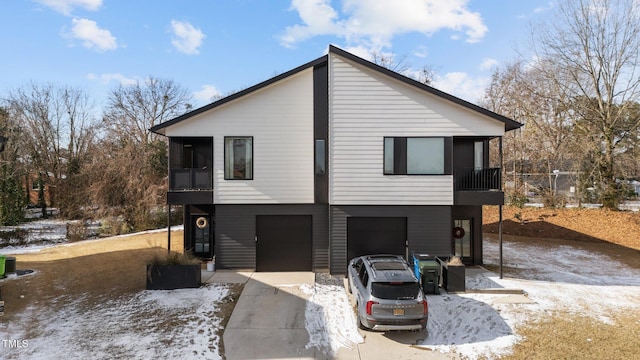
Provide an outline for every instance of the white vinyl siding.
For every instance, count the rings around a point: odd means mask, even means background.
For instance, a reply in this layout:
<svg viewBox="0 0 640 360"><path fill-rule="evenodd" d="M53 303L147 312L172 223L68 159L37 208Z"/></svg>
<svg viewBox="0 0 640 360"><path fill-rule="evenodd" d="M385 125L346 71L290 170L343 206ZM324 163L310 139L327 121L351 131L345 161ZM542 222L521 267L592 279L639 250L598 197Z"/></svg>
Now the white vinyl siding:
<svg viewBox="0 0 640 360"><path fill-rule="evenodd" d="M214 140L214 202L218 204L298 204L314 202L314 150L313 127L313 69L308 69L226 104L167 128L167 136L212 136ZM253 180L225 180L224 173L224 136L231 137L253 137Z"/></svg>
<svg viewBox="0 0 640 360"><path fill-rule="evenodd" d="M348 61L330 53L329 114L330 141L329 145L330 203L338 205L453 205L453 175L384 175L384 137L441 137L464 136L503 136L505 124L410 86L385 75Z"/></svg>

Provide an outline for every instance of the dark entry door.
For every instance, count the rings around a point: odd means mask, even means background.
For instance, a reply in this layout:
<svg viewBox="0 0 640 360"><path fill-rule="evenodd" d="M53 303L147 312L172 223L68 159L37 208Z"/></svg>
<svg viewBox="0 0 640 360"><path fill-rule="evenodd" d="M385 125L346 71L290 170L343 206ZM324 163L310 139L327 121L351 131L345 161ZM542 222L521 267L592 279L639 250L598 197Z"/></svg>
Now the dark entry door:
<svg viewBox="0 0 640 360"><path fill-rule="evenodd" d="M312 215L258 215L256 219L256 271L268 272L287 271L312 271Z"/></svg>
<svg viewBox="0 0 640 360"><path fill-rule="evenodd" d="M194 256L204 259L212 259L214 250L213 241L213 231L212 216L203 214L198 215L191 215L191 234L190 249L193 253Z"/></svg>
<svg viewBox="0 0 640 360"><path fill-rule="evenodd" d="M348 261L355 257L364 255L377 254L392 254L406 256L406 239L407 219L404 217L349 217L347 220L347 249Z"/></svg>

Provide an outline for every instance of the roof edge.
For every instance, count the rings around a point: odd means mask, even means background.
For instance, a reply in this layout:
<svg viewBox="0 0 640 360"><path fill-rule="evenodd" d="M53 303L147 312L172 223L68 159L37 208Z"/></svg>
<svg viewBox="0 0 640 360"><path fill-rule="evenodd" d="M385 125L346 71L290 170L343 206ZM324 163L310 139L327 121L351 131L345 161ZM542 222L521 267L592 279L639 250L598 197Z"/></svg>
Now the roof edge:
<svg viewBox="0 0 640 360"><path fill-rule="evenodd" d="M376 64L333 45L329 45L329 53L333 53L357 63L370 69L384 74L412 86L417 87L432 94L487 116L504 123L506 131L514 130L520 128L523 124L507 117L494 112L447 93L425 84Z"/></svg>
<svg viewBox="0 0 640 360"><path fill-rule="evenodd" d="M174 118L154 126L148 130L159 135L165 135L164 129L167 127L207 111L237 99L248 94L268 86L279 81L309 68L320 65L328 61L328 55L324 55L316 59L257 84L240 91L227 96L213 102Z"/></svg>

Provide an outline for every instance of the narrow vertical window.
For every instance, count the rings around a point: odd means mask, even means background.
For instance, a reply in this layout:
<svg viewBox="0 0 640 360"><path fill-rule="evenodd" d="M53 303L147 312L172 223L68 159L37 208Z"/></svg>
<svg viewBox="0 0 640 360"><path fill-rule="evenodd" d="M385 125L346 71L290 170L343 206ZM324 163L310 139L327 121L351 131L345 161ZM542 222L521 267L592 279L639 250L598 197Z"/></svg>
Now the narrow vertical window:
<svg viewBox="0 0 640 360"><path fill-rule="evenodd" d="M394 174L394 157L395 152L394 150L395 138L391 137L384 137L384 174Z"/></svg>
<svg viewBox="0 0 640 360"><path fill-rule="evenodd" d="M225 137L225 179L230 180L249 180L253 179L253 145L252 147L253 137Z"/></svg>
<svg viewBox="0 0 640 360"><path fill-rule="evenodd" d="M481 141L478 141L474 142L474 169L477 170L482 170L484 167L484 143Z"/></svg>
<svg viewBox="0 0 640 360"><path fill-rule="evenodd" d="M321 139L317 139L315 142L315 174L322 175L326 173L325 149L325 140Z"/></svg>

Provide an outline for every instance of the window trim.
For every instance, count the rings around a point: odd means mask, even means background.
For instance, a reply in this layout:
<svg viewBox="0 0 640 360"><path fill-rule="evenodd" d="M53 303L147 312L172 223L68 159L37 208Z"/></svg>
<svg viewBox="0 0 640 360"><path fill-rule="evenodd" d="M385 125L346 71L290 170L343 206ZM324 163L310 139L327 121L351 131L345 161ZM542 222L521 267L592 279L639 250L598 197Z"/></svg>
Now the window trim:
<svg viewBox="0 0 640 360"><path fill-rule="evenodd" d="M383 163L382 165L383 175L398 176L396 175L413 176L434 176L451 175L452 173L450 156L451 154L451 150L452 138L443 136L412 136L408 137L404 136L385 136L383 139ZM408 156L407 143L407 139L415 139L413 138L424 139L443 139L443 173L424 173L418 174L408 173L407 168ZM393 160L393 172L388 172L385 166L385 162L387 157L387 147L386 145L387 139L394 139L393 144L394 153Z"/></svg>
<svg viewBox="0 0 640 360"><path fill-rule="evenodd" d="M224 180L254 180L254 136L224 136L223 146L224 150L223 168L224 176ZM240 178L229 177L227 171L227 163L228 159L227 146L227 139L233 140L234 139L239 139L250 140L251 144L251 162L250 167L251 165L250 177Z"/></svg>

